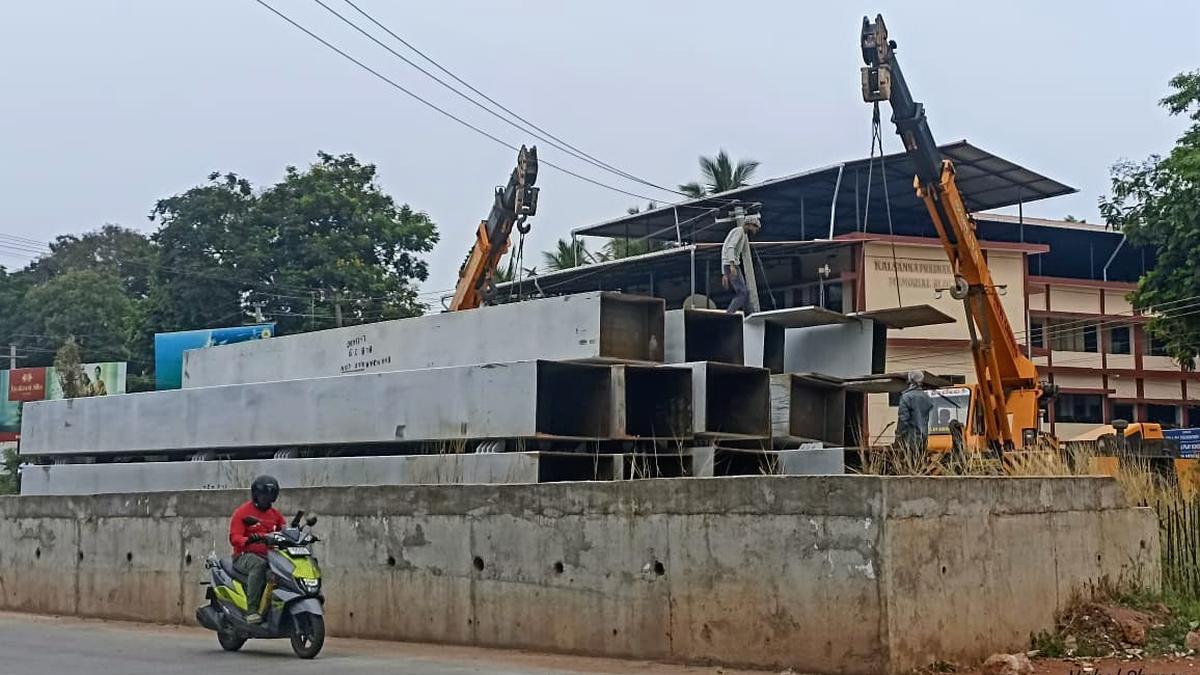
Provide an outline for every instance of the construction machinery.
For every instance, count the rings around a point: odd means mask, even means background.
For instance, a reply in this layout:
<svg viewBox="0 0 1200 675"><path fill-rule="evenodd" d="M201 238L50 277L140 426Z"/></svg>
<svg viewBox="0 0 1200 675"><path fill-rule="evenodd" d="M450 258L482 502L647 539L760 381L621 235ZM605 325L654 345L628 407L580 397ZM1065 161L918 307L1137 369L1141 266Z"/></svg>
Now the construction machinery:
<svg viewBox="0 0 1200 675"><path fill-rule="evenodd" d="M1023 352L999 299L1004 289L994 283L977 236L976 224L966 208L956 183L954 163L942 156L929 127L922 104L914 100L896 58L896 43L890 40L882 15L872 21L864 16L861 33L863 98L870 103L889 102L893 111L892 120L916 171L914 186L919 197L924 201L953 270L953 286L946 290L964 306L977 382L947 391L930 392L935 404L929 441L930 449L944 451L961 442L969 450L998 452L1042 446L1050 439L1040 431L1039 412L1041 402L1051 388L1039 381L1035 364ZM961 424L961 434L955 433L957 424Z"/></svg>
<svg viewBox="0 0 1200 675"><path fill-rule="evenodd" d="M514 227L522 235L528 233L530 227L524 221L537 212L538 188L534 186L538 172L538 166L536 146L528 148L522 146L519 151L516 165L506 185L496 188L494 202L489 216L479 224L475 243L463 267L452 300L446 309L453 311L472 309L491 302L495 293L494 278L501 258L509 249L511 234Z"/></svg>

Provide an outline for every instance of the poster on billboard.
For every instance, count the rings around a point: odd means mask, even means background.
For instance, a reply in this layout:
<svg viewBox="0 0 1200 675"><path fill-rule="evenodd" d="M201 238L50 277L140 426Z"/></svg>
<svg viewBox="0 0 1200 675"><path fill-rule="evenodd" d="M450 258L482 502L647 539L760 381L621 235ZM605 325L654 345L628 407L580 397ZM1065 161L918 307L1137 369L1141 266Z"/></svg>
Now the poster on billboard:
<svg viewBox="0 0 1200 675"><path fill-rule="evenodd" d="M21 401L10 401L6 396L0 399L0 442L8 442L15 441L19 438L21 417ZM17 371L3 370L0 373L0 390L9 391L11 374Z"/></svg>
<svg viewBox="0 0 1200 675"><path fill-rule="evenodd" d="M268 323L243 326L162 333L155 334L155 389L160 390L181 388L182 384L183 352L188 350L273 337L275 330L275 323Z"/></svg>
<svg viewBox="0 0 1200 675"><path fill-rule="evenodd" d="M105 362L103 363L86 363L81 365L82 373L82 396L100 396L114 394L122 394L126 392L127 363L123 362ZM46 389L47 393L44 399L53 400L65 398L62 385L62 379L53 367L45 368Z"/></svg>
<svg viewBox="0 0 1200 675"><path fill-rule="evenodd" d="M19 441L22 407L23 402L41 400L55 400L65 398L60 379L53 367L39 368L23 368L0 371L0 390L9 393L0 399L0 442ZM81 363L83 396L97 396L126 393L127 364L123 362Z"/></svg>

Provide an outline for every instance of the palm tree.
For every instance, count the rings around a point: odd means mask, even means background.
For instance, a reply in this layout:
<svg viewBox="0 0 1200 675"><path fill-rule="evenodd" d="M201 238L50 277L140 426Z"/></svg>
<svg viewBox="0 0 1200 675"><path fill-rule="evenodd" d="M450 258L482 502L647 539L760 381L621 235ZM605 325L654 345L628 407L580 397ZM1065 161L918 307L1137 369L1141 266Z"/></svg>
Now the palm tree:
<svg viewBox="0 0 1200 675"><path fill-rule="evenodd" d="M591 260L591 256L582 240L558 239L554 248L550 251L543 252L544 265L551 271L562 270L585 264Z"/></svg>
<svg viewBox="0 0 1200 675"><path fill-rule="evenodd" d="M695 199L723 192L747 185L760 163L756 160L739 160L735 166L727 153L722 148L715 157L700 156L699 161L704 183L694 181L679 185L680 191Z"/></svg>
<svg viewBox="0 0 1200 675"><path fill-rule="evenodd" d="M635 239L615 238L608 242L600 254L602 260L614 260L643 254L668 248L668 243L659 240L639 238Z"/></svg>

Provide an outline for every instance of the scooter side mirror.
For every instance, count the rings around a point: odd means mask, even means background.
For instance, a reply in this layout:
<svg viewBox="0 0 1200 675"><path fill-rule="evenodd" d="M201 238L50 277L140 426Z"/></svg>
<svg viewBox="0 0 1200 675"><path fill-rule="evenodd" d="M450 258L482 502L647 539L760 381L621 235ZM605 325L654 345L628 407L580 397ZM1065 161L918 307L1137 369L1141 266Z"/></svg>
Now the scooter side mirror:
<svg viewBox="0 0 1200 675"><path fill-rule="evenodd" d="M246 515L248 516L243 517L242 520L243 524L247 526L252 526L261 522L257 517Z"/></svg>
<svg viewBox="0 0 1200 675"><path fill-rule="evenodd" d="M291 527L294 528L299 527L302 519L306 512L300 509L296 514L294 518L291 522Z"/></svg>
<svg viewBox="0 0 1200 675"><path fill-rule="evenodd" d="M305 521L308 527L313 527L318 521L317 516L311 516Z"/></svg>

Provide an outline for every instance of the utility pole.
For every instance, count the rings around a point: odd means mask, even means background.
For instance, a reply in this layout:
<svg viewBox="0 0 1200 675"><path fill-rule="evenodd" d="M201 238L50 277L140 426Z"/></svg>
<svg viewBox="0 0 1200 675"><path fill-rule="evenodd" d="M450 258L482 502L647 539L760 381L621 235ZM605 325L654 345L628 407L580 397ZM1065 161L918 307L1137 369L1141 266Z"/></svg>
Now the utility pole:
<svg viewBox="0 0 1200 675"><path fill-rule="evenodd" d="M9 344L9 354L10 370L15 370L17 367L17 346L14 344Z"/></svg>
<svg viewBox="0 0 1200 675"><path fill-rule="evenodd" d="M342 309L340 301L340 295L335 298L334 310L335 308L335 325L338 327L343 327L343 322Z"/></svg>

